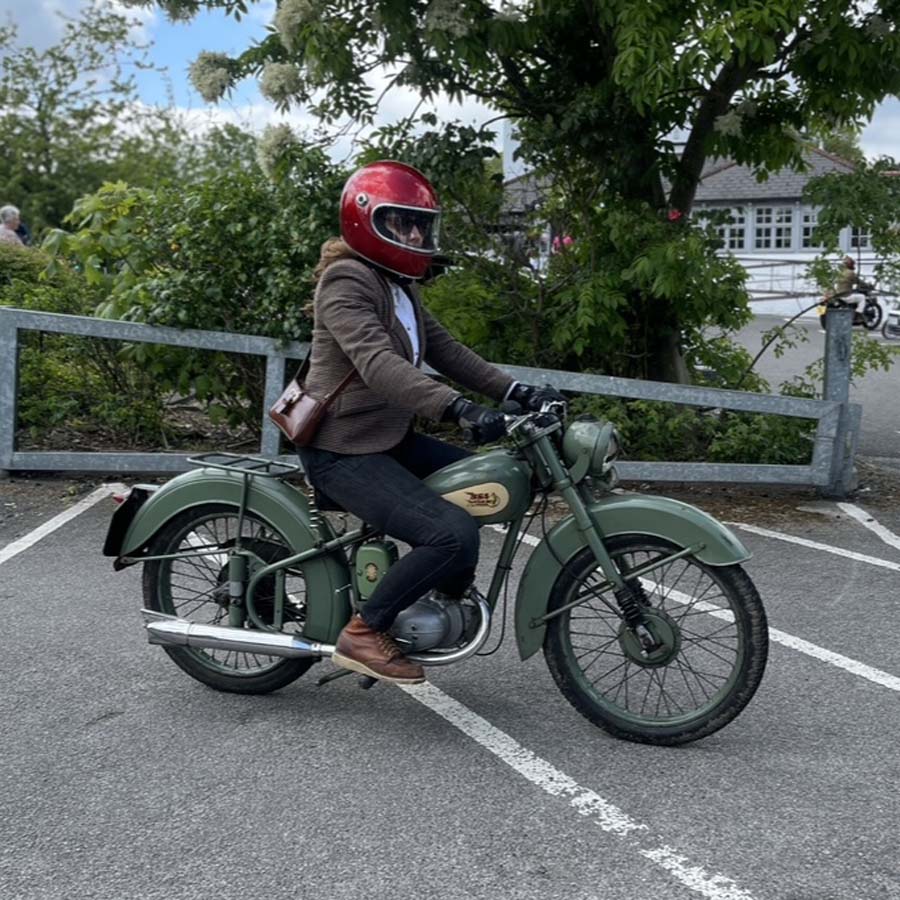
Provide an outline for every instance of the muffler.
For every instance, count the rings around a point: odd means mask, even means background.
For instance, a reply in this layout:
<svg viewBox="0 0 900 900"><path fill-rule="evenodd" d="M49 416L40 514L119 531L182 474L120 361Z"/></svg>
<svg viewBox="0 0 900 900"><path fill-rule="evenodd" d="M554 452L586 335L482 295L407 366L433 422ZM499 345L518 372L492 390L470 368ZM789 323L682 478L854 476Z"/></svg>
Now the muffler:
<svg viewBox="0 0 900 900"><path fill-rule="evenodd" d="M167 646L184 646L199 649L217 649L285 657L318 657L331 656L335 649L333 645L310 641L294 635L196 623L173 616L146 609L141 610L150 643Z"/></svg>

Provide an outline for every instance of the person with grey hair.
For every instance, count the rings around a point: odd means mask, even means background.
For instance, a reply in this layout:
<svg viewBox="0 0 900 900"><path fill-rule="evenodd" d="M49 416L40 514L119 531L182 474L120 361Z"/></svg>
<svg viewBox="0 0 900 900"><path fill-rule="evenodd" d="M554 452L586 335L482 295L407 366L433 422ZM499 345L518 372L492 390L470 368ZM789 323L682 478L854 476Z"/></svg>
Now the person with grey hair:
<svg viewBox="0 0 900 900"><path fill-rule="evenodd" d="M5 243L17 246L24 247L23 243L16 231L20 224L20 214L17 207L10 205L5 205L0 210L0 243Z"/></svg>

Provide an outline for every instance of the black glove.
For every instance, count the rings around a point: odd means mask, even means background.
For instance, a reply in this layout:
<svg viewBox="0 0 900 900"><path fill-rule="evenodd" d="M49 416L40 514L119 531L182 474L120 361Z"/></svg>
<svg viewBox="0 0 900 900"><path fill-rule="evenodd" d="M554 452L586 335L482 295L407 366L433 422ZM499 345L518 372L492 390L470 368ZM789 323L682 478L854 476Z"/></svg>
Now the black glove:
<svg viewBox="0 0 900 900"><path fill-rule="evenodd" d="M540 411L543 402L566 402L566 398L549 384L541 387L517 383L507 397L528 410L535 411Z"/></svg>
<svg viewBox="0 0 900 900"><path fill-rule="evenodd" d="M502 413L496 410L473 403L462 396L458 396L446 409L442 417L444 421L456 421L464 431L466 439L476 444L482 444L495 441L505 435L506 431L505 419Z"/></svg>

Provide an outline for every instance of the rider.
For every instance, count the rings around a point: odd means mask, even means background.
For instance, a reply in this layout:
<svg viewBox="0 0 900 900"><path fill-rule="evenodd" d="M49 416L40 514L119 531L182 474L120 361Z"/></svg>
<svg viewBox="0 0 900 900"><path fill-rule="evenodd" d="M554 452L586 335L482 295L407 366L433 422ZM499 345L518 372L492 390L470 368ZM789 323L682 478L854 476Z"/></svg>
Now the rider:
<svg viewBox="0 0 900 900"><path fill-rule="evenodd" d="M546 399L561 399L557 391L520 384L454 339L422 305L416 282L425 276L437 247L440 213L437 195L428 180L414 168L396 161L379 161L360 168L346 181L340 201L340 237L325 242L317 269L312 350L306 388L313 396L327 396L353 368L357 374L335 399L310 446L297 449L309 481L321 493L372 526L409 544L413 548L388 570L360 613L354 615L338 637L334 663L385 680L411 684L425 680L422 666L405 658L388 632L397 614L433 588L458 598L473 580L479 546L478 526L469 513L439 496L420 480L470 453L413 430L413 415L467 425L478 443L494 441L505 433L503 414L468 400L456 390L429 377L420 369L424 362L470 390L499 400L510 399L534 410Z"/></svg>
<svg viewBox="0 0 900 900"><path fill-rule="evenodd" d="M833 298L840 301L846 306L852 307L854 311L853 318L853 324L863 324L862 314L858 311L858 300L850 297L855 292L865 292L872 289L872 285L862 281L856 270L856 262L850 255L844 257L841 270L836 280Z"/></svg>

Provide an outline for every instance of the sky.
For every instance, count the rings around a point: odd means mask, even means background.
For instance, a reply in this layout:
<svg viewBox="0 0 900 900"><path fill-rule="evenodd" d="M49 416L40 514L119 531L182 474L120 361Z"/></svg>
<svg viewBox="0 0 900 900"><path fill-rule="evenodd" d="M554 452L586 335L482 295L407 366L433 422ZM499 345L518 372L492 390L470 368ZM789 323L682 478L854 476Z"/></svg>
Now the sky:
<svg viewBox="0 0 900 900"><path fill-rule="evenodd" d="M129 14L141 21L135 34L144 41L152 41L151 57L156 64L169 70L167 78L152 72L139 73L138 85L141 100L145 103L167 105L172 102L199 126L210 120L234 122L260 132L266 125L284 121L301 128L314 126L314 121L300 110L281 115L261 95L252 79L244 82L228 98L213 106L206 104L188 83L187 68L202 49L235 54L264 36L275 9L274 0L250 2L250 13L239 23L219 11L200 14L188 23L170 23L160 11L128 9ZM61 31L60 13L73 16L86 0L0 0L0 21L12 21L18 28L21 42L41 49L53 43ZM890 155L900 159L900 100L892 98L881 105L860 137L863 149L869 157ZM435 110L444 119L458 118L468 124L485 122L496 114L474 101L460 105L440 102ZM411 112L419 99L413 92L404 89L389 92L382 109L380 122L394 121ZM335 158L342 158L351 151L350 138L345 136L334 150Z"/></svg>

